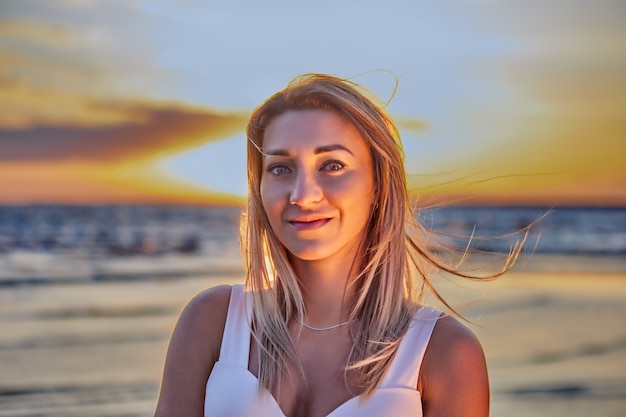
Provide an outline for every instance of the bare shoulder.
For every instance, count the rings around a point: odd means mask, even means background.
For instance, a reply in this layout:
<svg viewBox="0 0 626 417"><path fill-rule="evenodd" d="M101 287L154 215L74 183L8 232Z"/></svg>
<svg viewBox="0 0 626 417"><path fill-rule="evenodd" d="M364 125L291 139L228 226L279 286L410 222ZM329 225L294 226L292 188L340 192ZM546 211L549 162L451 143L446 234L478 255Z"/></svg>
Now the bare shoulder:
<svg viewBox="0 0 626 417"><path fill-rule="evenodd" d="M218 359L232 287L228 286L217 286L204 291L195 296L186 306L180 316L170 343L170 350L182 343L186 354L195 356L196 364L203 364L208 361L207 366L212 367L212 363Z"/></svg>
<svg viewBox="0 0 626 417"><path fill-rule="evenodd" d="M467 416L468 409L472 410L471 416L479 416L488 415L489 393L487 369L485 358L481 344L473 332L455 318L450 316L445 316L438 320L425 353L420 373L418 388L421 392L425 415L431 416L446 415L450 416L461 415Z"/></svg>
<svg viewBox="0 0 626 417"><path fill-rule="evenodd" d="M155 415L160 416L184 415L189 416L201 416L203 411L204 390L206 382L219 355L232 286L218 286L202 292L193 298L186 306L180 316L171 338L166 358L159 398Z"/></svg>
<svg viewBox="0 0 626 417"><path fill-rule="evenodd" d="M180 316L177 328L189 326L195 331L199 331L205 334L209 333L213 336L219 336L220 341L225 323L232 286L227 285L210 288L200 293L193 298L186 306Z"/></svg>
<svg viewBox="0 0 626 417"><path fill-rule="evenodd" d="M431 360L435 360L438 367L449 363L450 359L461 357L466 359L477 356L483 358L483 351L479 341L472 331L452 316L443 316L438 321L434 329L425 355Z"/></svg>

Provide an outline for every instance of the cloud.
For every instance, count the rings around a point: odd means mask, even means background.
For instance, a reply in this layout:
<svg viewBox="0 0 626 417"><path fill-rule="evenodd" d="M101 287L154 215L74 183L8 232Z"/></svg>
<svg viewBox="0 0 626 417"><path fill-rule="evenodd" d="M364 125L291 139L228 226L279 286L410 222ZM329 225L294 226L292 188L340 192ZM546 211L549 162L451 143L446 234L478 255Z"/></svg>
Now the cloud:
<svg viewBox="0 0 626 417"><path fill-rule="evenodd" d="M548 110L557 113L569 114L574 109L576 113L572 121L583 115L615 117L626 103L626 27L623 23L626 9L622 0L599 0L592 2L580 0L535 1L537 8L526 1L492 3L479 9L477 16L482 28L502 37L508 37L516 47L495 58L489 74L496 75L526 96L548 106Z"/></svg>
<svg viewBox="0 0 626 417"><path fill-rule="evenodd" d="M59 125L53 126L41 125L18 129L0 129L0 161L26 161L77 160L98 163L136 159L149 159L198 146L210 141L222 139L243 130L247 119L247 113L224 113L205 109L172 105L115 103L111 102L91 102L89 112L118 113L127 115L128 120L120 123L87 126Z"/></svg>
<svg viewBox="0 0 626 417"><path fill-rule="evenodd" d="M117 1L105 2L36 2L25 0L18 2L11 2L4 6L0 20L0 86L0 127L15 128L38 124L63 125L70 123L115 123L124 120L124 115L112 108L106 113L88 113L91 103L106 101L165 101L177 98L174 92L177 80L176 73L157 65L158 40L151 37L153 20L147 18L130 3Z"/></svg>
<svg viewBox="0 0 626 417"><path fill-rule="evenodd" d="M58 81L56 85L34 82L24 77L16 76L14 72L36 66L36 61L24 56L17 56L0 51L0 59L7 64L4 71L0 69L0 124L0 128L9 129L23 129L40 125L53 126L85 126L115 124L136 120L136 114L128 111L125 105L117 106L108 106L98 105L103 99L94 94L70 87L62 80L67 79L74 83L79 79L86 76L79 71L69 69L58 71L50 68L48 72L49 78ZM91 75L91 81L97 83L99 77Z"/></svg>
<svg viewBox="0 0 626 417"><path fill-rule="evenodd" d="M57 46L64 46L71 45L72 41L76 39L70 33L67 29L59 25L43 25L28 21L0 21L0 37L7 38L17 41L24 41L33 42Z"/></svg>
<svg viewBox="0 0 626 417"><path fill-rule="evenodd" d="M503 201L591 204L626 204L626 173L622 159L626 152L626 119L623 112L626 107L626 27L623 23L624 9L623 2L612 0L585 1L549 0L548 1L486 2L473 3L467 15L482 31L507 40L509 47L480 63L481 75L493 85L498 82L508 90L509 96L505 102L492 101L481 108L464 108L461 116L454 118L464 126L477 126L485 132L485 138L469 143L455 142L453 148L442 148L441 153L430 157L443 162L439 167L441 173L431 178L418 178L416 183L426 183L426 189L458 195L480 195Z"/></svg>

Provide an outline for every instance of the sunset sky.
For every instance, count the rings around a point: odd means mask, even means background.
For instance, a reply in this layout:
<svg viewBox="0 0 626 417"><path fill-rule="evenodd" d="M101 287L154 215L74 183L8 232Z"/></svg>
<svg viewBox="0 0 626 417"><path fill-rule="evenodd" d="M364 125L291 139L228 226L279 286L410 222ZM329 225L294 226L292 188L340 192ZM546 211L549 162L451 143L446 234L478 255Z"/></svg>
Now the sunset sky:
<svg viewBox="0 0 626 417"><path fill-rule="evenodd" d="M252 109L298 74L316 71L354 78L385 102L391 97L397 79L399 85L388 109L400 127L406 150L406 162L411 188L419 195L463 204L626 205L626 4L620 0L440 0L431 2L407 0L364 1L212 0L50 0L46 1L12 0L0 2L0 203L241 203L246 196L244 126Z"/></svg>

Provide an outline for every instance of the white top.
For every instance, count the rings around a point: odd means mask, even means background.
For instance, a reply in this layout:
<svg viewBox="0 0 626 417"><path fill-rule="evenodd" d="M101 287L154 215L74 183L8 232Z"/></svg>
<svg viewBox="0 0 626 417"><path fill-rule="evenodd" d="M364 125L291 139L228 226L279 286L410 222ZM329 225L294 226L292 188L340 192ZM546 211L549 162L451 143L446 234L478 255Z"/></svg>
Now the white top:
<svg viewBox="0 0 626 417"><path fill-rule="evenodd" d="M243 285L234 285L232 289L219 359L215 364L207 382L204 409L204 417L286 417L273 397L264 387L259 391L258 380L248 369L248 364L251 333L250 325L251 319L250 297L244 297ZM396 354L379 387L368 399L358 396L346 401L330 413L326 417L422 417L421 395L416 389L421 363L435 325L441 313L428 307L421 307L415 314L409 328L401 341Z"/></svg>

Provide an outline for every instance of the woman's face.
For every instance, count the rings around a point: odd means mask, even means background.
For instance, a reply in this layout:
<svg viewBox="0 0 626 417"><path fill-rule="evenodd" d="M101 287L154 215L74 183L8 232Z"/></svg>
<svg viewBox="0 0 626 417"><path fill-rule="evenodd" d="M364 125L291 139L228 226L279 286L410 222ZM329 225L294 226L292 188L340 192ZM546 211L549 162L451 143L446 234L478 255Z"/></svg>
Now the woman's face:
<svg viewBox="0 0 626 417"><path fill-rule="evenodd" d="M291 254L303 260L320 260L335 256L348 256L360 241L369 218L374 196L373 168L369 149L361 135L353 125L334 112L321 110L287 111L270 122L265 131L263 145L264 159L260 189L263 206L267 214L274 233Z"/></svg>

